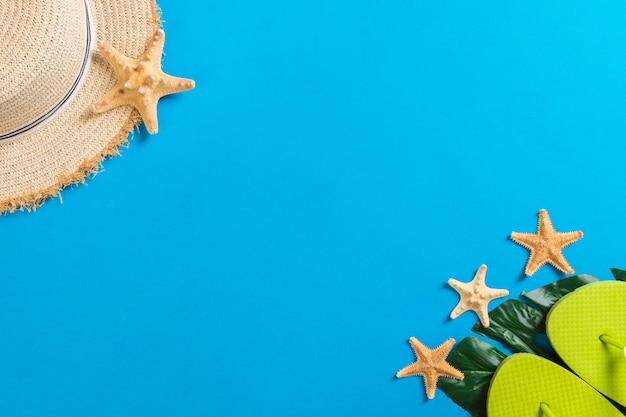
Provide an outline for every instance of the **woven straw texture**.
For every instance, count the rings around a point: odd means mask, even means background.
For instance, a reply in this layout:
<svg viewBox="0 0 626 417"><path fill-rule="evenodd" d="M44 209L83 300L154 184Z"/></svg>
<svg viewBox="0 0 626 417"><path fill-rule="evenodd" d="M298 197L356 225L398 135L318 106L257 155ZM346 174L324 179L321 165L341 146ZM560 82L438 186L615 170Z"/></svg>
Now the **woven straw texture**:
<svg viewBox="0 0 626 417"><path fill-rule="evenodd" d="M546 415L540 411L540 403L546 403L555 416L580 417L616 417L623 416L612 404L585 382L567 370L544 358L530 354L521 353L513 355L502 362L496 371L489 390L487 406L487 416L492 417L540 417Z"/></svg>
<svg viewBox="0 0 626 417"><path fill-rule="evenodd" d="M77 94L65 109L52 121L29 135L9 142L0 143L0 213L36 208L48 198L57 195L64 187L84 181L86 177L97 173L103 160L119 153L119 147L126 143L128 135L138 122L137 112L126 106L97 115L92 112L91 105L115 84L114 71L96 51L91 62L87 76ZM152 0L88 0L96 33L95 45L107 42L123 54L130 57L138 57L144 52L151 37L159 27L159 17L156 3ZM48 4L59 5L55 2L20 0L0 0L0 27L21 27L25 22L16 23L8 20L8 16L14 16L19 19L31 16L35 27L38 19L58 18L70 21L77 16L48 10ZM7 77L16 64L21 69L28 67L28 63L20 63L16 61L0 61L0 86L8 85ZM29 104L33 88L56 88L30 85L23 91L32 91L17 99ZM57 59L57 65L66 65L60 69L54 68L48 69L52 75L67 70L67 62ZM14 79L28 84L28 75L13 75ZM65 8L76 2L61 0ZM0 59L12 59L4 52ZM24 43L30 37L24 35ZM34 8L33 3L41 4ZM0 87L0 99L3 91Z"/></svg>
<svg viewBox="0 0 626 417"><path fill-rule="evenodd" d="M604 343L599 339L600 335L605 334L626 343L626 283L618 281L606 281L589 284L564 297L551 309L547 321L547 334L555 350L569 367L597 390L621 404L626 406L626 360L624 350Z"/></svg>
<svg viewBox="0 0 626 417"><path fill-rule="evenodd" d="M0 48L0 62L9 64L0 66L0 104L0 132L9 131L12 127L21 126L53 106L56 100L70 88L82 63L84 49L76 46L85 44L83 0L54 0L45 2L30 2L28 13L21 12L22 1L5 1L0 4L0 38L16 46ZM63 7L63 3L68 4L72 7Z"/></svg>

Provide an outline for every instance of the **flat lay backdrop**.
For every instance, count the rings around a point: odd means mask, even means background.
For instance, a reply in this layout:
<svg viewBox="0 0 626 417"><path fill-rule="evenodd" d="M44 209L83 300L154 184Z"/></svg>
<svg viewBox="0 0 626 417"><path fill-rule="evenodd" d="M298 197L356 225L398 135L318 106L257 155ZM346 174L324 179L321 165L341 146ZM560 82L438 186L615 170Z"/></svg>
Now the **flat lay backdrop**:
<svg viewBox="0 0 626 417"><path fill-rule="evenodd" d="M161 100L159 107L160 133L153 137L140 130L122 156L106 162L100 175L32 213L19 213L0 218L3 247L0 257L0 416L154 416L466 416L440 391L426 402L422 378L394 379L395 372L415 360L407 341L413 335L431 347L469 335L476 316L468 312L452 322L446 318L459 298L445 283L450 276L468 282L482 262L488 265L487 285L511 290L511 298L563 276L548 266L529 279L522 275L528 252L508 239L511 230L534 233L539 209L547 208L557 231L583 230L586 236L563 252L575 270L609 279L609 267L626 267L626 3L619 1L559 1L271 0L161 1L166 38L164 71L197 80L196 90Z"/></svg>

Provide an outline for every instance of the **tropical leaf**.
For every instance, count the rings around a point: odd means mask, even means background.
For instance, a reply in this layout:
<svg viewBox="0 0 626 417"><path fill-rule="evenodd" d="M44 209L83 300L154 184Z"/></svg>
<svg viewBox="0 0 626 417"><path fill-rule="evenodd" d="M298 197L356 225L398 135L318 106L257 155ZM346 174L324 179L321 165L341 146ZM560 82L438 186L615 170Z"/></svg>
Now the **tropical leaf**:
<svg viewBox="0 0 626 417"><path fill-rule="evenodd" d="M448 397L475 417L486 417L486 409L488 389L494 372L506 355L490 344L472 336L468 336L459 342L451 351L447 359L451 365L463 372L465 378L461 381L449 378L439 378L439 386Z"/></svg>
<svg viewBox="0 0 626 417"><path fill-rule="evenodd" d="M610 268L611 271L615 279L621 281L626 281L626 271L620 269L614 268Z"/></svg>
<svg viewBox="0 0 626 417"><path fill-rule="evenodd" d="M590 283L598 281L598 279L590 275L584 274L570 277L555 282L526 293L522 292L521 297L531 303L544 313L547 313L554 304L565 295L573 291L578 288Z"/></svg>
<svg viewBox="0 0 626 417"><path fill-rule="evenodd" d="M490 319L490 326L485 329L479 321L472 327L472 331L502 343L512 351L516 353L522 352L540 355L549 359L556 359L555 354L551 351L538 346L533 343L533 339L536 335L545 334L545 323L546 313L518 300L507 300L489 313Z"/></svg>

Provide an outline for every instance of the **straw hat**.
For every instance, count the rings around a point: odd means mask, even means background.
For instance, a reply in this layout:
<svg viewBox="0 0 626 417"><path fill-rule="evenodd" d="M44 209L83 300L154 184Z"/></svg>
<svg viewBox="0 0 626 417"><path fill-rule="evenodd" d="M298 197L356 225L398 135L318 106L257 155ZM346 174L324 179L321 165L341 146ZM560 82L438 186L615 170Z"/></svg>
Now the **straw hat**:
<svg viewBox="0 0 626 417"><path fill-rule="evenodd" d="M163 40L156 3L152 0L0 0L0 138L0 213L34 209L69 185L81 182L98 171L102 160L117 154L133 129L143 118L149 131L156 132L156 103L162 95L193 88L193 81L171 77L159 71Z"/></svg>

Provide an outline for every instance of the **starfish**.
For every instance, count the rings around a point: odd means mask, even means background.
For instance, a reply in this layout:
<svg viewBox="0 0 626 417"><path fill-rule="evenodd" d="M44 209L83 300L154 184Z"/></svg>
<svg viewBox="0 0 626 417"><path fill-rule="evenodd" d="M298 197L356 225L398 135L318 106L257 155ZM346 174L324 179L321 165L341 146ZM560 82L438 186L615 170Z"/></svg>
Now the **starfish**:
<svg viewBox="0 0 626 417"><path fill-rule="evenodd" d="M396 377L401 378L411 376L423 376L428 399L433 399L437 383L439 377L446 377L463 380L464 376L462 372L451 366L445 359L455 342L455 339L449 339L441 345L433 350L429 349L413 336L408 340L416 357L417 361L397 372Z"/></svg>
<svg viewBox="0 0 626 417"><path fill-rule="evenodd" d="M149 133L153 134L158 131L157 111L156 113L158 100L165 95L192 90L195 86L195 81L188 79L173 77L162 72L161 67L161 60L165 37L164 31L159 29L155 34L150 45L141 57L134 59L126 57L113 48L110 44L101 44L100 49L101 53L114 69L117 79L116 85L93 105L94 112L99 113L124 105L131 105L137 109Z"/></svg>
<svg viewBox="0 0 626 417"><path fill-rule="evenodd" d="M448 279L448 284L459 293L461 299L450 315L450 319L454 319L464 312L470 310L474 311L478 316L481 323L485 328L489 327L490 323L488 312L488 303L495 299L506 296L510 293L504 289L493 289L486 286L485 279L487 268L485 264L481 265L471 281L467 283L463 283L452 278Z"/></svg>
<svg viewBox="0 0 626 417"><path fill-rule="evenodd" d="M541 209L539 213L537 230L536 234L512 232L510 236L512 240L530 250L530 254L525 269L525 274L530 277L542 266L548 263L565 273L572 274L574 271L568 263L561 252L565 247L573 243L583 237L582 231L564 232L556 232L553 227L548 213L545 209Z"/></svg>

